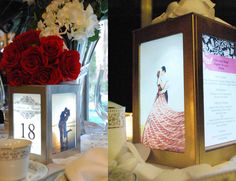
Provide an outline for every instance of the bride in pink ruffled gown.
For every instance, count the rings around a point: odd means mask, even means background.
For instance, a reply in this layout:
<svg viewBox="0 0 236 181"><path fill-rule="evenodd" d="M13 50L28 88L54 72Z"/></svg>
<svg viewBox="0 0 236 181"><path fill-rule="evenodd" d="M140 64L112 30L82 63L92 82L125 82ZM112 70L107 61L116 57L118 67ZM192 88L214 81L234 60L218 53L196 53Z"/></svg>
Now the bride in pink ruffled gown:
<svg viewBox="0 0 236 181"><path fill-rule="evenodd" d="M184 112L177 112L171 109L168 104L167 83L161 80L160 72L159 70L157 74L158 82L158 92L154 103L151 111L147 119L144 129L142 137L142 143L146 146L150 148L155 149L165 150L179 152L184 152L185 144L184 118Z"/></svg>

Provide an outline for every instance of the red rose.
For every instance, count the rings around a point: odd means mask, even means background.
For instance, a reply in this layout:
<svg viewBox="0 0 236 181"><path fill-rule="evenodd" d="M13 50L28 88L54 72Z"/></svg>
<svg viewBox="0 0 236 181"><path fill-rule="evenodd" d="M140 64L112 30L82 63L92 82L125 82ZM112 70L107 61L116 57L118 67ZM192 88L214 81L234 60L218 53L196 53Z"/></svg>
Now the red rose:
<svg viewBox="0 0 236 181"><path fill-rule="evenodd" d="M63 78L61 72L59 68L56 68L52 67L50 78L50 79L48 83L49 84L57 84L63 81Z"/></svg>
<svg viewBox="0 0 236 181"><path fill-rule="evenodd" d="M20 63L22 67L23 70L31 74L32 74L37 71L37 70L40 66L44 66L47 65L47 58L42 55L40 48L36 46L31 46L33 47L30 47L22 53L22 58Z"/></svg>
<svg viewBox="0 0 236 181"><path fill-rule="evenodd" d="M45 85L50 81L51 69L50 67L39 67L39 69L33 74L31 82L35 84Z"/></svg>
<svg viewBox="0 0 236 181"><path fill-rule="evenodd" d="M13 43L10 44L4 48L3 57L1 63L2 66L1 69L12 68L17 68L21 58L21 53Z"/></svg>
<svg viewBox="0 0 236 181"><path fill-rule="evenodd" d="M27 49L28 47L36 45L39 45L40 42L39 37L40 31L33 30L29 30L29 31L23 33L19 35L14 38L13 42L17 47L20 51L23 51Z"/></svg>
<svg viewBox="0 0 236 181"><path fill-rule="evenodd" d="M21 69L23 80L23 84L25 85L29 85L34 84L32 81L32 75L22 70Z"/></svg>
<svg viewBox="0 0 236 181"><path fill-rule="evenodd" d="M37 72L34 73L31 80L31 83L36 84L44 85L49 84L56 84L62 81L62 76L59 69L56 68L51 66L46 66L48 67L40 67Z"/></svg>
<svg viewBox="0 0 236 181"><path fill-rule="evenodd" d="M80 72L80 68L81 66L79 60L80 60L80 56L78 52L73 50L67 51L69 50L66 50L62 53L59 65L60 69L62 73L62 75L65 81L74 80L77 78Z"/></svg>
<svg viewBox="0 0 236 181"><path fill-rule="evenodd" d="M56 36L48 36L46 37L42 37L40 40L42 50L45 56L47 56L49 59L49 64L54 64L59 62L58 58L61 54L63 50L63 41L60 37Z"/></svg>
<svg viewBox="0 0 236 181"><path fill-rule="evenodd" d="M9 85L14 86L19 86L23 84L23 80L22 71L18 69L14 69L16 70L9 70L7 73L7 80Z"/></svg>

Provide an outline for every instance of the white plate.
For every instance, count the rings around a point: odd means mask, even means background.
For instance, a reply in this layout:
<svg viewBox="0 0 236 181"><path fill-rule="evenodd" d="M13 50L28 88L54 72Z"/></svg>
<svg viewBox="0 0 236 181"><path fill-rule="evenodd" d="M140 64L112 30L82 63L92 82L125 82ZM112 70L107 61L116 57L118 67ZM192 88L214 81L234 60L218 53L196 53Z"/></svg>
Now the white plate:
<svg viewBox="0 0 236 181"><path fill-rule="evenodd" d="M25 180L23 181L37 181L43 178L47 175L48 171L47 165L46 167L44 164L34 161L30 160L29 163L29 167L28 174Z"/></svg>

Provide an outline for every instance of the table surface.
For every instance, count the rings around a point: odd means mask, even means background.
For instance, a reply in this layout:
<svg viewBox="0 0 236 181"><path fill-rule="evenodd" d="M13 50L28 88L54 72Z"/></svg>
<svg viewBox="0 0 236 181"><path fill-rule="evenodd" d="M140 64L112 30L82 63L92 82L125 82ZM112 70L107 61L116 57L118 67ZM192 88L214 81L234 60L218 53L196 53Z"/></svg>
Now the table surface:
<svg viewBox="0 0 236 181"><path fill-rule="evenodd" d="M91 149L97 147L108 147L108 144L107 133L102 126L92 122L88 122L86 121L84 127L85 125L85 134L81 136L81 148L80 152L76 151L71 151L68 156L52 160L55 162L47 165L48 169L48 172L47 177L49 177L53 178L55 178L50 176L54 174L55 173L60 173L65 167L66 163L70 162L72 160L79 158L82 154ZM8 130L4 124L0 124L0 139L6 139L8 136ZM46 178L42 179L45 180L45 179Z"/></svg>
<svg viewBox="0 0 236 181"><path fill-rule="evenodd" d="M55 159L52 161L54 162L47 165L48 171L46 178L43 178L42 181L54 181L58 174L60 175L62 174L66 164L75 159L78 159L82 154L91 149L97 147L103 147L108 148L107 132L104 132L104 128L100 126L95 123L91 123L87 122L85 125L85 134L81 136L81 152L76 152L78 151L71 152L70 156L66 156L62 158ZM236 178L236 165L235 167L236 160L236 156L231 161L220 164L213 167L212 168L213 173L216 174L220 172L225 173L220 175L217 175L225 178L232 177ZM4 139L8 137L8 132L5 128L3 124L0 124L0 139ZM152 165L158 168L162 169L166 171L176 170L176 169L163 166L159 165ZM226 172L232 170L234 170L234 172L229 172L229 174L226 174ZM199 169L194 168L193 171L194 172ZM197 167L199 167L197 165L192 168ZM168 174L171 172L165 172ZM201 168L200 165L199 168ZM188 169L190 168L185 168Z"/></svg>

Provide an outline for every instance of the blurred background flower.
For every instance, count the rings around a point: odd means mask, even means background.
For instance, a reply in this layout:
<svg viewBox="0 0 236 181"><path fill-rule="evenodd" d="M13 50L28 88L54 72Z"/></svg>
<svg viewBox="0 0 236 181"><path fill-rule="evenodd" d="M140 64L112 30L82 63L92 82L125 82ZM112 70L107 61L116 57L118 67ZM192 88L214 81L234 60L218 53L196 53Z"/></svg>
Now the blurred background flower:
<svg viewBox="0 0 236 181"><path fill-rule="evenodd" d="M46 11L46 7L51 3L51 0L1 0L0 3L0 30L4 32L5 33L14 32L16 35L29 29L36 29L37 27L38 21L40 21L43 13ZM92 9L97 16L99 22L102 18L107 16L108 10L108 1L106 0L83 0L85 1L80 1L78 2L82 2L85 9L88 9L88 6L91 5ZM59 2L64 2L64 0L56 0ZM74 1L72 0L65 0L68 1ZM91 9L89 7L90 11L91 13Z"/></svg>

